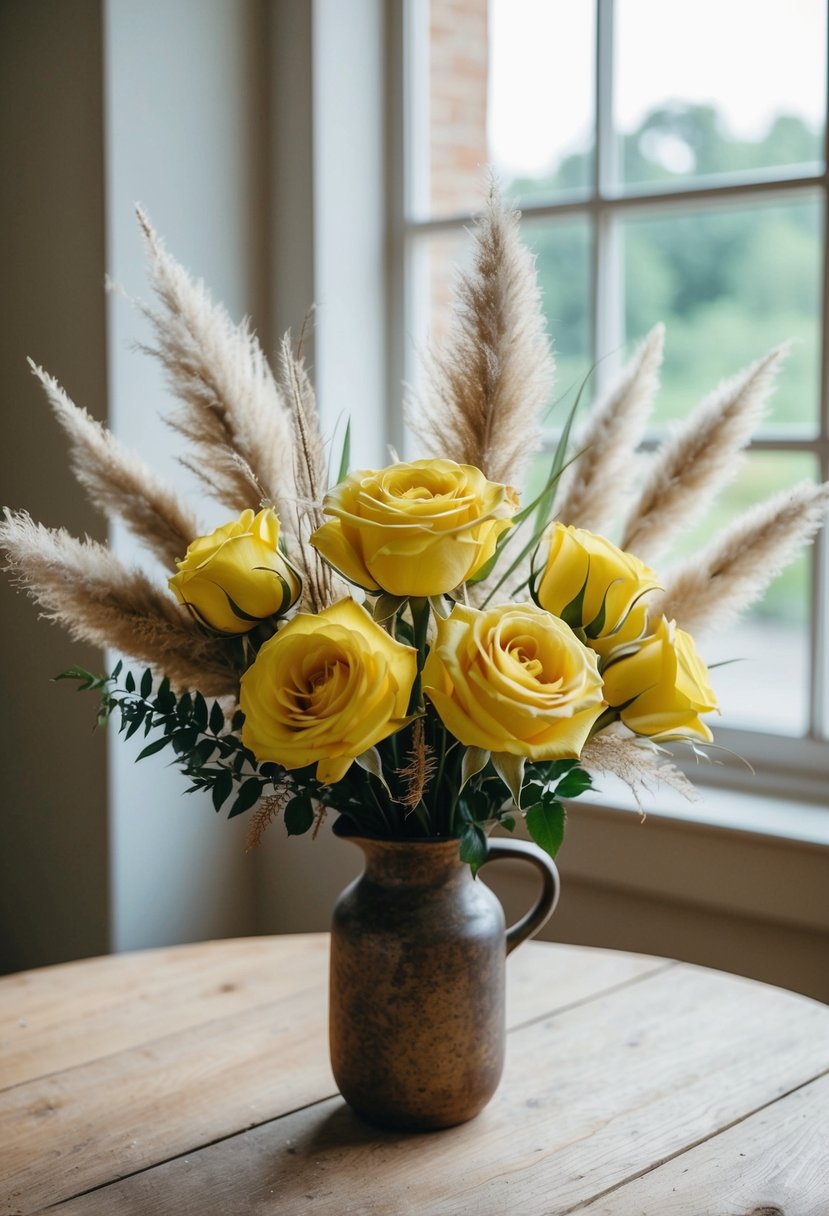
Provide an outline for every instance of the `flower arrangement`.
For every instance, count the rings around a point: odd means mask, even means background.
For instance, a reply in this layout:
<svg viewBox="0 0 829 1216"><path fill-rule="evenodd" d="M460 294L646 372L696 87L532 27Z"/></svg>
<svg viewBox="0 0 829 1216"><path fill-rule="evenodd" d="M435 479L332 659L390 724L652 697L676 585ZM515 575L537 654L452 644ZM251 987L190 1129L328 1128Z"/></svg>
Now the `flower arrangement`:
<svg viewBox="0 0 829 1216"><path fill-rule="evenodd" d="M274 375L248 325L236 326L172 258L140 211L157 305L147 308L158 357L181 406L168 420L190 445L186 463L233 519L205 534L192 510L39 368L32 365L68 438L74 471L96 506L123 519L171 573L166 589L140 569L127 569L108 548L7 510L0 534L12 576L76 638L117 649L147 668L98 676L75 667L62 674L101 694L101 722L117 710L123 734L148 736L141 757L169 748L194 790L210 791L215 808L237 815L256 806L251 841L280 813L290 835L316 829L332 809L360 832L381 837L458 837L461 857L475 869L486 856L486 831L496 823L512 831L519 816L539 846L554 856L564 835L565 803L590 788L593 775L614 771L635 791L661 778L687 793L691 789L662 746L672 740L708 745L717 699L692 635L725 623L749 605L819 527L829 498L829 487L804 484L747 512L692 559L656 573L650 566L733 475L770 391L784 348L780 347L716 389L652 456L637 489L635 456L657 387L664 331L658 325L643 341L615 384L593 405L573 442L574 409L563 427L542 493L524 507L515 488L541 440L540 419L554 375L532 258L519 239L517 214L504 208L494 190L476 230L473 269L458 278L454 326L446 343L426 357L425 389L405 402L407 417L429 458L349 472L348 434L332 487L308 369L286 334ZM618 545L604 535L620 519Z"/></svg>

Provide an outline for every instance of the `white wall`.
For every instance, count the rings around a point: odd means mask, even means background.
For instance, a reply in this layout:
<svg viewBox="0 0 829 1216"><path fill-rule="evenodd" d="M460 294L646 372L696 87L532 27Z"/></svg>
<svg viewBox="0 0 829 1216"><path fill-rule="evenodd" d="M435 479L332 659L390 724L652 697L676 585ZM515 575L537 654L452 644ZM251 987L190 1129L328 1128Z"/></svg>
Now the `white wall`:
<svg viewBox="0 0 829 1216"><path fill-rule="evenodd" d="M107 258L108 274L132 296L149 297L134 204L140 202L178 260L201 279L236 319L248 314L267 332L267 269L261 256L266 176L260 150L268 135L263 111L262 6L256 2L216 0L106 0L105 12L105 66ZM163 754L134 765L138 749L117 739L110 748L112 945L121 949L253 931L257 863L244 853L245 821L226 822L201 795L182 796L187 783ZM145 320L120 294L110 294L108 303L109 413L112 429L174 483L191 488L175 456L180 448L159 413L171 404L158 364L133 346L150 338ZM133 541L118 528L113 539L117 552L130 558L137 555ZM200 502L198 513L213 527L221 520Z"/></svg>

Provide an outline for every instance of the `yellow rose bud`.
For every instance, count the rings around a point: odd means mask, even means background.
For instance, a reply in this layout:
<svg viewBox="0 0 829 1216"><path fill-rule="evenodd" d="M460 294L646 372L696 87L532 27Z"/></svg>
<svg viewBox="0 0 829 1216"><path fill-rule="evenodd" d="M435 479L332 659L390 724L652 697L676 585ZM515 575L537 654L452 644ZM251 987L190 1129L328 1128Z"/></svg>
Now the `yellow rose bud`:
<svg viewBox="0 0 829 1216"><path fill-rule="evenodd" d="M604 673L605 696L609 704L618 710L622 722L635 733L661 740L686 737L708 741L712 738L711 731L698 715L718 709L716 697L709 684L707 667L697 654L692 637L662 617L655 631L641 642L635 652L609 663Z"/></svg>
<svg viewBox="0 0 829 1216"><path fill-rule="evenodd" d="M403 726L417 667L415 650L394 641L357 602L346 598L316 615L298 614L261 647L255 660L241 679L240 705L245 717L241 739L260 762L273 761L290 770L317 762L317 779L331 785L344 775L355 758Z"/></svg>
<svg viewBox="0 0 829 1216"><path fill-rule="evenodd" d="M382 590L396 596L426 597L451 591L473 577L494 554L497 539L509 526L519 504L514 489L488 481L478 469L447 460L423 460L410 463L399 463L378 471L363 470L354 472L324 497L324 513L333 517L314 532L311 542L326 560L352 582L370 591Z"/></svg>
<svg viewBox="0 0 829 1216"><path fill-rule="evenodd" d="M298 598L301 588L299 576L278 549L279 521L272 509L266 508L256 514L250 509L243 511L239 518L192 542L183 560L177 563L178 573L169 579L169 586L180 603L186 606L202 624L224 634L239 634L249 631L262 620L285 613Z"/></svg>
<svg viewBox="0 0 829 1216"><path fill-rule="evenodd" d="M592 726L605 707L596 655L581 643L562 621L530 603L506 604L481 611L457 604L448 618L437 622L437 637L423 669L423 687L448 730L464 745L541 760L578 757Z"/></svg>
<svg viewBox="0 0 829 1216"><path fill-rule="evenodd" d="M621 644L638 639L644 631L646 622L645 604L640 602L642 596L659 586L655 573L635 556L621 550L603 537L556 521L545 536L548 548L544 570L535 592L536 601L548 611L561 618L573 628L584 629L588 645L604 656Z"/></svg>

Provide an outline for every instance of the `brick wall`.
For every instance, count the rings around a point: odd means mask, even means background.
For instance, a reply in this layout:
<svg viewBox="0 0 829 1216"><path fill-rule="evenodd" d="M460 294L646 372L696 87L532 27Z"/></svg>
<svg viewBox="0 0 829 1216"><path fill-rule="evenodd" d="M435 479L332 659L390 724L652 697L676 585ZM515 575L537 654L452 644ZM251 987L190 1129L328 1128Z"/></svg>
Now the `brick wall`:
<svg viewBox="0 0 829 1216"><path fill-rule="evenodd" d="M430 68L429 76L430 198L431 215L438 217L473 212L481 209L487 180L488 24L488 0L428 0L430 16L429 36ZM458 262L459 246L467 242L445 237L434 238L430 252L432 308L431 332L436 337L444 330L451 297L452 267Z"/></svg>
<svg viewBox="0 0 829 1216"><path fill-rule="evenodd" d="M488 0L430 0L430 77L431 205L434 214L443 215L465 212L479 208L487 162Z"/></svg>

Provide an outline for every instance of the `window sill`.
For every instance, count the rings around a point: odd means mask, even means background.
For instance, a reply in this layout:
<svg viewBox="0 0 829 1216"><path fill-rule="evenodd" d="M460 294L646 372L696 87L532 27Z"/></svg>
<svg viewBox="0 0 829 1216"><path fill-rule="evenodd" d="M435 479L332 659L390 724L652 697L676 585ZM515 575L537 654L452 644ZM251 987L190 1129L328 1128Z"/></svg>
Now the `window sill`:
<svg viewBox="0 0 829 1216"><path fill-rule="evenodd" d="M628 789L617 779L601 778L601 787L571 805L575 814L577 806L589 805L607 811L644 813L646 819L657 818L679 821L692 829L742 833L776 842L791 841L829 848L829 806L811 799L787 797L769 793L760 774L754 779L758 790L751 792L701 783L692 772L689 776L699 797L691 802L669 787L661 787L658 791L643 796L641 811Z"/></svg>

